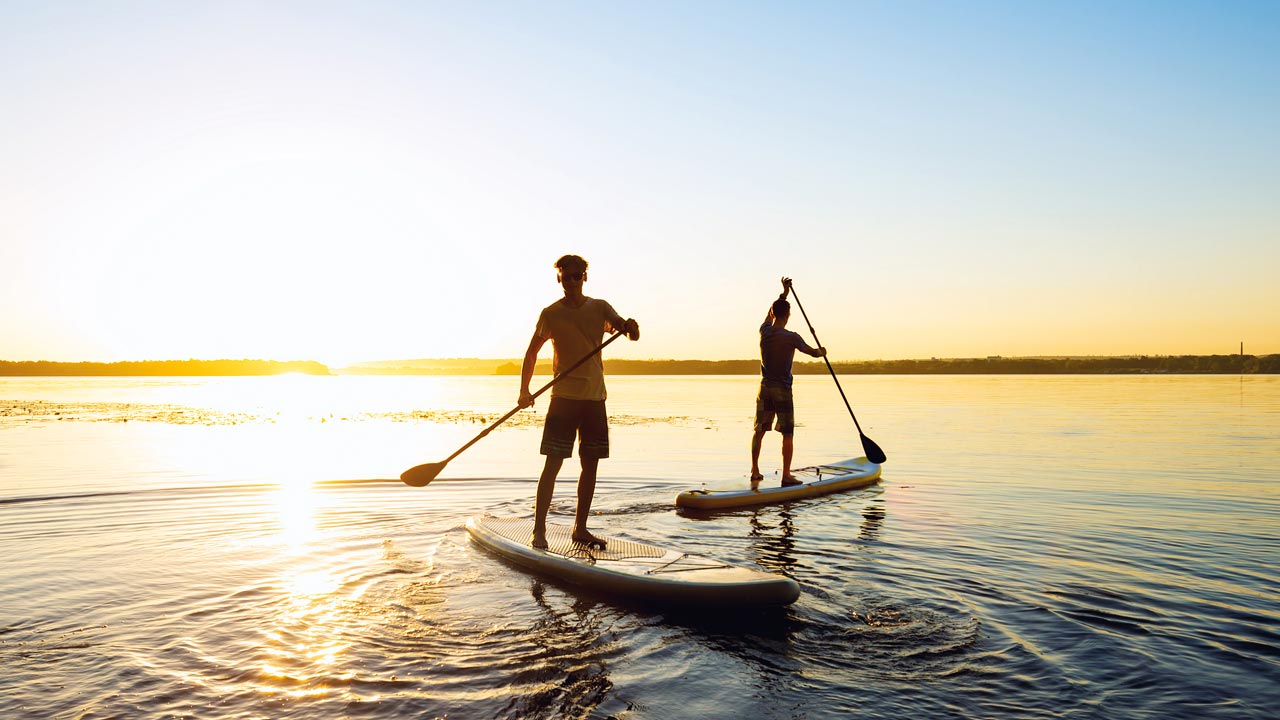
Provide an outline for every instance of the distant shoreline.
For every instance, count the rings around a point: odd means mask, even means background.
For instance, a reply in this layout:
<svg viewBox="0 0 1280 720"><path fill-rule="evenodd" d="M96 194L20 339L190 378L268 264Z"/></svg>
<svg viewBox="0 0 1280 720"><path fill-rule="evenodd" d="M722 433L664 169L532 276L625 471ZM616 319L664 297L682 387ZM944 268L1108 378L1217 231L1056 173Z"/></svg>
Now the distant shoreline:
<svg viewBox="0 0 1280 720"><path fill-rule="evenodd" d="M519 375L519 360L455 358L371 362L335 369L314 361L228 360L193 360L131 361L110 363L31 361L0 361L0 377L60 377L265 376L295 373L314 375L403 375L470 376ZM1133 356L1113 357L1004 357L907 360L839 361L831 363L837 374L851 375L1060 374L1280 374L1280 353L1265 356L1237 355ZM758 375L758 360L614 360L605 360L606 373L617 375ZM824 361L797 361L792 369L796 375L827 374ZM539 375L550 375L550 362L542 359L537 366Z"/></svg>
<svg viewBox="0 0 1280 720"><path fill-rule="evenodd" d="M110 363L90 362L0 361L0 376L45 377L106 376L135 377L162 376L264 376L297 373L313 375L332 375L328 367L315 361L229 360L191 360L127 361Z"/></svg>

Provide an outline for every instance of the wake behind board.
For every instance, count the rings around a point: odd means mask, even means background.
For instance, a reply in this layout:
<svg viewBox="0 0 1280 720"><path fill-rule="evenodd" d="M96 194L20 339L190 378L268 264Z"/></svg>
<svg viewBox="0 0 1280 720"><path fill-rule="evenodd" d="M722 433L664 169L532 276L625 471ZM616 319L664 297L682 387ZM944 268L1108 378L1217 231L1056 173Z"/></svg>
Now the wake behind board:
<svg viewBox="0 0 1280 720"><path fill-rule="evenodd" d="M793 476L806 482L801 485L781 487L778 479L762 481L753 489L747 485L747 481L738 481L738 486L725 489L704 489L687 491L679 494L676 499L676 506L706 510L728 509L747 506L796 500L863 487L872 484L881 476L881 466L862 457L824 465L793 470Z"/></svg>
<svg viewBox="0 0 1280 720"><path fill-rule="evenodd" d="M499 556L537 572L603 593L666 605L689 605L723 607L759 607L791 604L800 596L799 584L789 578L630 540L597 535L606 542L606 549L594 549L572 540L570 526L547 524L548 549L535 549L529 544L533 526L533 519L505 518L484 515L471 517L465 526L472 540Z"/></svg>

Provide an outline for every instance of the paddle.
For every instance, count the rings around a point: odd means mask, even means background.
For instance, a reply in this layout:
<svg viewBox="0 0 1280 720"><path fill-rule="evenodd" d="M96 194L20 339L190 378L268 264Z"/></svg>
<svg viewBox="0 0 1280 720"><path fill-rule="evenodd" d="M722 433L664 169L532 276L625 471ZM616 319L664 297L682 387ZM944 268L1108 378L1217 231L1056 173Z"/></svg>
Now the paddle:
<svg viewBox="0 0 1280 720"><path fill-rule="evenodd" d="M418 465L402 473L401 479L404 483L413 487L422 487L434 480L444 467L451 461L484 437L491 431L512 417L523 408L519 405L489 426L443 461ZM531 398L536 398L598 353L606 346L625 333L620 331L614 333L607 339L566 370L556 374L549 382L532 394Z"/></svg>
<svg viewBox="0 0 1280 720"><path fill-rule="evenodd" d="M863 433L835 373L830 361L824 356L824 361L854 422L857 429L867 458L872 462L879 464L886 462L886 455L880 447ZM794 298L817 345L822 347L814 329L807 316L795 290L793 285L790 285L791 293Z"/></svg>

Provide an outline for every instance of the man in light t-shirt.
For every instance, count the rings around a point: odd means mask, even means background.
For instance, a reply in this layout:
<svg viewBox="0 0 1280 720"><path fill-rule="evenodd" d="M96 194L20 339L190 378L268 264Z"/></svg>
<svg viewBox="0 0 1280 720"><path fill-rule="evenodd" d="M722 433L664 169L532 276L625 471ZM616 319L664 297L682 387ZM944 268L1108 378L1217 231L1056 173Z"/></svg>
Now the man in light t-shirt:
<svg viewBox="0 0 1280 720"><path fill-rule="evenodd" d="M588 531L587 524L595 489L598 461L609 456L607 411L602 357L597 354L553 385L540 451L546 458L538 484L535 506L535 522L531 541L532 547L547 548L546 520L554 490L555 481L564 459L571 456L574 439L578 438L581 469L577 490L577 504L572 535L574 541L602 548L605 542ZM522 367L519 406L528 407L534 403L529 387L533 376L538 353L547 340L552 341L554 351L553 370L558 374L592 352L599 346L606 331L623 331L632 342L639 339L639 324L633 319L623 319L606 301L585 296L581 290L587 278L587 261L576 255L564 255L555 262L564 297L543 309L525 355Z"/></svg>

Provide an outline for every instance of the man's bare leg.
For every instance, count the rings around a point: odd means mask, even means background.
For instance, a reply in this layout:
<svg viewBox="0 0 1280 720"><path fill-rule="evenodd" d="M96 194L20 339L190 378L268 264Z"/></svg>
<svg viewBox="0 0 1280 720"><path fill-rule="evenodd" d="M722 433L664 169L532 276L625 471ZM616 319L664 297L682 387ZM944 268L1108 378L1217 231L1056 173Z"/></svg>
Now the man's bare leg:
<svg viewBox="0 0 1280 720"><path fill-rule="evenodd" d="M784 435L782 441L783 472L782 473L782 484L786 485L801 484L798 480L791 475L791 465L793 456L794 444L794 435Z"/></svg>
<svg viewBox="0 0 1280 720"><path fill-rule="evenodd" d="M546 536L546 519L553 496L555 483L559 471L563 463L563 458L547 456L542 473L539 478L536 495L534 527L531 540L531 546L544 549L548 547Z"/></svg>
<svg viewBox="0 0 1280 720"><path fill-rule="evenodd" d="M593 534L587 529L587 525L593 500L596 482L599 459L592 457L585 457L580 455L582 469L577 488L577 504L572 539L577 542L601 548L605 548L605 542Z"/></svg>
<svg viewBox="0 0 1280 720"><path fill-rule="evenodd" d="M753 431L751 446L751 459L752 461L750 479L753 485L763 479L758 463L762 445L762 441L766 431L760 430Z"/></svg>

